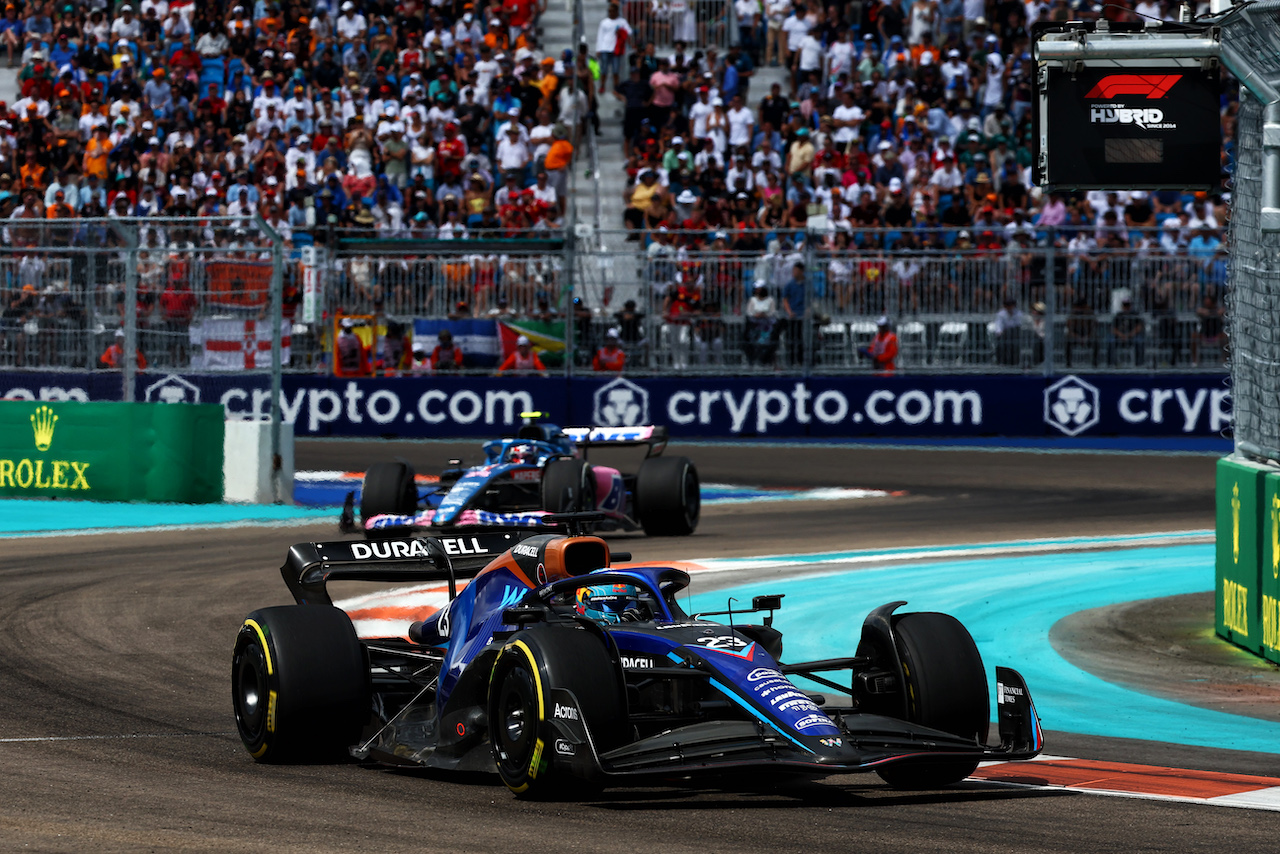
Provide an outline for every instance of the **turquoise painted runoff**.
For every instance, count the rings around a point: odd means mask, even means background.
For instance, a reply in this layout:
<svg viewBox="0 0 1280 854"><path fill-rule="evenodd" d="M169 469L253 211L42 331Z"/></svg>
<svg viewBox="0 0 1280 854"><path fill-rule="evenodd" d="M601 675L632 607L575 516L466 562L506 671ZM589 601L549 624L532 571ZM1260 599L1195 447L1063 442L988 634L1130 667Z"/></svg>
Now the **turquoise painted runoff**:
<svg viewBox="0 0 1280 854"><path fill-rule="evenodd" d="M0 537L52 532L109 529L124 530L141 527L202 526L249 522L283 521L314 518L334 519L334 510L327 508L312 508L283 505L204 504L200 505L9 499L0 503Z"/></svg>
<svg viewBox="0 0 1280 854"><path fill-rule="evenodd" d="M1104 681L1068 663L1049 644L1049 630L1058 620L1079 611L1133 601L1211 590L1213 585L1214 545L1200 544L1107 551L1076 552L836 570L783 580L761 582L692 597L694 609L720 610L730 595L747 607L753 595L783 593L787 596L774 624L784 632L786 660L796 661L852 654L864 615L875 606L900 599L910 601L901 611L942 611L954 615L968 627L980 649L994 693L994 665L1001 664L1017 668L1026 679L1046 730L1280 754L1280 724L1202 709L1150 696ZM1053 753L1051 738L1045 749Z"/></svg>

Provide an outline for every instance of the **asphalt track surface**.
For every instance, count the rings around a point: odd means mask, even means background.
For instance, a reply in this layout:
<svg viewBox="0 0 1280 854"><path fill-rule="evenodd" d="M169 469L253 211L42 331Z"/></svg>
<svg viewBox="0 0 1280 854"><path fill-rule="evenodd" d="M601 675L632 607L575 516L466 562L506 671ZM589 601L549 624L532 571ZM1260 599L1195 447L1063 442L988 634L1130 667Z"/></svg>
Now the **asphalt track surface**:
<svg viewBox="0 0 1280 854"><path fill-rule="evenodd" d="M277 570L288 544L336 537L332 526L102 535L5 541L0 568L0 850L418 851L971 851L975 852L1274 851L1280 813L1008 788L974 781L938 792L895 793L870 775L794 783L736 780L733 786L615 790L584 803L520 803L488 778L467 780L346 765L274 767L253 764L233 732L228 681L231 642L243 616L253 608L289 602ZM775 486L854 486L906 491L902 497L851 502L751 504L709 509L695 538L682 541L621 537L638 558L707 557L1211 528L1213 458L1192 456L1078 455L808 447L772 450L699 446L687 449L707 480ZM1279 756L1057 734L1048 720L1048 752L1077 757L1263 775L1280 774ZM345 442L304 442L298 448L299 469L357 469L398 452L429 473L458 451L436 443L392 448ZM1054 641L1091 636L1100 649L1130 642L1102 616L1090 615ZM1181 679L1180 664L1152 657L1139 666L1167 668L1169 682ZM1115 655L1104 662L1110 679L1132 677ZM1178 615L1205 611L1203 596L1172 609ZM1171 613L1157 608L1146 627L1157 635ZM1204 654L1229 670L1232 661L1212 650Z"/></svg>

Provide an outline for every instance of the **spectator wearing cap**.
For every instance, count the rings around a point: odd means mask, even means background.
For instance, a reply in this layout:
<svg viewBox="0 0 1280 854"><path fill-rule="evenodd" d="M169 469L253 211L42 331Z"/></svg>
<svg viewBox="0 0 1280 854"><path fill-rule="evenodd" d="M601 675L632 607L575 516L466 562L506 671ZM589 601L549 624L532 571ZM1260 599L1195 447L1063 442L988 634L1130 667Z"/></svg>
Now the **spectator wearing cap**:
<svg viewBox="0 0 1280 854"><path fill-rule="evenodd" d="M351 377L370 376L372 372L369 350L355 331L355 321L350 318L342 318L339 323L339 332L334 343L334 375L341 377Z"/></svg>
<svg viewBox="0 0 1280 854"><path fill-rule="evenodd" d="M858 350L859 354L870 360L874 371L884 374L892 374L896 369L896 359L899 348L898 339L887 316L881 316L876 323L877 327L876 334L868 346Z"/></svg>
<svg viewBox="0 0 1280 854"><path fill-rule="evenodd" d="M626 355L620 345L620 332L618 328L612 327L606 332L604 345L597 349L592 361L593 370L597 372L620 372L625 368Z"/></svg>
<svg viewBox="0 0 1280 854"><path fill-rule="evenodd" d="M100 356L98 361L99 367L114 370L122 369L125 356L125 334L123 330L116 330L113 341ZM148 362L140 347L135 347L136 363L138 370L146 370Z"/></svg>
<svg viewBox="0 0 1280 854"><path fill-rule="evenodd" d="M546 368L542 361L533 348L530 339L524 335L520 335L517 339L516 349L503 361L498 370L499 374L529 375L536 373L545 376Z"/></svg>

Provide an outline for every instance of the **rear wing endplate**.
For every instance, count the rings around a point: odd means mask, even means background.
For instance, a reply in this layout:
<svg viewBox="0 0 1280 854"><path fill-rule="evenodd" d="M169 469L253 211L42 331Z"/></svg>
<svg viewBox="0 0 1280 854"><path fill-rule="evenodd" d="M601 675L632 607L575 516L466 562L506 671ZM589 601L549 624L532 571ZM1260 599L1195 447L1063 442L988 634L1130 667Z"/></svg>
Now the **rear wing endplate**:
<svg viewBox="0 0 1280 854"><path fill-rule="evenodd" d="M538 530L465 535L300 543L291 547L281 570L282 577L298 604L332 604L326 585L333 580L356 580L374 582L404 582L443 581L449 583L450 600L456 596L456 580L471 578L522 539L537 535Z"/></svg>

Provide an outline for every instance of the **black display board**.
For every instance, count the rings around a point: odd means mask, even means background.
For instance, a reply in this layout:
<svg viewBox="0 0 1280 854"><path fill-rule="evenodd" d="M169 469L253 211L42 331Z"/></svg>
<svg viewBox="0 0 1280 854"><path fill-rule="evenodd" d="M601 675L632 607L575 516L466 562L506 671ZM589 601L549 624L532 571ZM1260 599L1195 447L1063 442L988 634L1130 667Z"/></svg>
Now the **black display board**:
<svg viewBox="0 0 1280 854"><path fill-rule="evenodd" d="M1042 186L1064 189L1213 189L1221 178L1221 135L1217 68L1128 66L1120 68L1110 63L1069 72L1053 65L1047 68L1047 81L1038 90L1036 141L1047 128L1043 173L1037 156L1036 182Z"/></svg>

